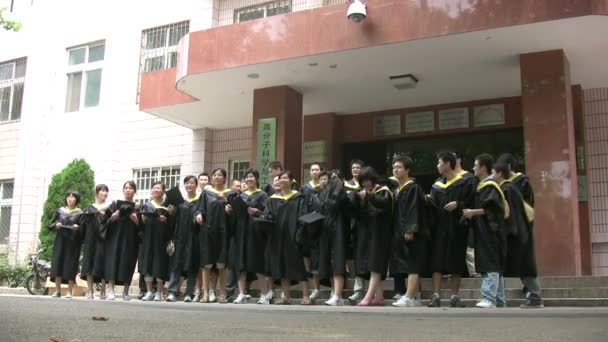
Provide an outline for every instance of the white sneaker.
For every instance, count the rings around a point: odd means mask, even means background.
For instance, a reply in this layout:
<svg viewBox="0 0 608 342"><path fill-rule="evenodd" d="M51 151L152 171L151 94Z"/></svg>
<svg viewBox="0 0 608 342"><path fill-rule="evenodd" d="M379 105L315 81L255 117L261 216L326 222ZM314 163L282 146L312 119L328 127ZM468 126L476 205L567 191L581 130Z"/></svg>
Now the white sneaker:
<svg viewBox="0 0 608 342"><path fill-rule="evenodd" d="M319 297L320 293L319 289L314 289L309 297L309 298L311 301L315 300Z"/></svg>
<svg viewBox="0 0 608 342"><path fill-rule="evenodd" d="M154 296L154 301L161 301L162 299L161 293L160 292L156 292Z"/></svg>
<svg viewBox="0 0 608 342"><path fill-rule="evenodd" d="M176 301L176 297L175 294L171 293L170 293L167 298L166 301L169 302L174 302Z"/></svg>
<svg viewBox="0 0 608 342"><path fill-rule="evenodd" d="M186 303L188 303L192 302L192 297L190 295L186 295L184 299L185 304Z"/></svg>
<svg viewBox="0 0 608 342"><path fill-rule="evenodd" d="M215 290L210 290L209 293L209 303L213 303L216 302L217 298L215 292Z"/></svg>
<svg viewBox="0 0 608 342"><path fill-rule="evenodd" d="M485 299L483 299L475 305L477 306L475 307L482 308L496 308L496 305Z"/></svg>
<svg viewBox="0 0 608 342"><path fill-rule="evenodd" d="M114 300L116 299L116 295L114 291L110 291L107 295L107 299L110 300Z"/></svg>
<svg viewBox="0 0 608 342"><path fill-rule="evenodd" d="M415 298L410 298L404 295L397 301L392 304L393 306L398 307L421 307L422 303L418 300Z"/></svg>
<svg viewBox="0 0 608 342"><path fill-rule="evenodd" d="M331 306L344 306L344 301L343 299L339 297L334 295L329 300L325 302L326 305Z"/></svg>
<svg viewBox="0 0 608 342"><path fill-rule="evenodd" d="M195 295L192 301L195 302L199 302L202 296L202 291L201 289L197 289L195 292Z"/></svg>
<svg viewBox="0 0 608 342"><path fill-rule="evenodd" d="M273 299L274 297L274 293L272 289L270 289L265 295L266 299L269 301Z"/></svg>
<svg viewBox="0 0 608 342"><path fill-rule="evenodd" d="M404 296L400 296L396 301L392 303L392 306L399 307L404 307L406 306L406 302L408 298L407 296L403 295Z"/></svg>
<svg viewBox="0 0 608 342"><path fill-rule="evenodd" d="M260 299L258 300L257 304L270 304L270 300L265 296L267 295L261 295Z"/></svg>
<svg viewBox="0 0 608 342"><path fill-rule="evenodd" d="M359 291L358 291L349 297L350 302L351 301L356 302L363 299L363 293Z"/></svg>
<svg viewBox="0 0 608 342"><path fill-rule="evenodd" d="M403 297L405 296L400 294L395 294L392 298L393 300L398 301Z"/></svg>
<svg viewBox="0 0 608 342"><path fill-rule="evenodd" d="M63 298L67 299L71 299L72 298L72 294L69 292L67 292L65 297Z"/></svg>
<svg viewBox="0 0 608 342"><path fill-rule="evenodd" d="M123 301L130 301L131 299L128 293L126 292L124 293L123 294Z"/></svg>
<svg viewBox="0 0 608 342"><path fill-rule="evenodd" d="M422 303L420 291L415 298L414 300L416 304L415 306L417 307L422 306Z"/></svg>
<svg viewBox="0 0 608 342"><path fill-rule="evenodd" d="M235 300L234 299L233 304L246 304L247 300L246 295L242 294L239 294Z"/></svg>
<svg viewBox="0 0 608 342"><path fill-rule="evenodd" d="M153 292L149 291L148 290L142 299L142 301L150 301L154 300L155 296L155 294Z"/></svg>

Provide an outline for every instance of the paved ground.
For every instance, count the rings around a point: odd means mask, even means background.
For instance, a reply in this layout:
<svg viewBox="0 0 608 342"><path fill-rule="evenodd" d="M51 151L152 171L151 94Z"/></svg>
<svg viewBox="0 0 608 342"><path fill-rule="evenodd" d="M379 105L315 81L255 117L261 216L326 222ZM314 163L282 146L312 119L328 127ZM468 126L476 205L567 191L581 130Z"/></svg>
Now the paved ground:
<svg viewBox="0 0 608 342"><path fill-rule="evenodd" d="M135 300L130 302L88 301L81 299L53 299L45 297L2 295L0 299L0 341L49 341L50 336L59 336L68 341L75 339L83 341L160 341L168 342L187 341L245 340L250 341L313 341L339 340L358 341L491 341L546 342L567 341L608 342L608 308L549 308L538 310L504 309L433 309L429 308L401 309L391 307L373 308L308 306L277 306L168 303L146 303ZM92 316L110 317L108 321L93 321Z"/></svg>

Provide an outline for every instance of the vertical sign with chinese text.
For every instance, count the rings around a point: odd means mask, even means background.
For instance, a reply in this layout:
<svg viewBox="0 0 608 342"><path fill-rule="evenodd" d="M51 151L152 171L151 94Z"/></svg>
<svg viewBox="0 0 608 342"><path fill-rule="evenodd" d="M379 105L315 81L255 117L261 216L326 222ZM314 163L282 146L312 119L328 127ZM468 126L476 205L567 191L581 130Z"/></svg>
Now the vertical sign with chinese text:
<svg viewBox="0 0 608 342"><path fill-rule="evenodd" d="M269 168L269 162L276 160L276 118L258 119L257 140L257 167L260 173L260 184L263 185L271 183Z"/></svg>

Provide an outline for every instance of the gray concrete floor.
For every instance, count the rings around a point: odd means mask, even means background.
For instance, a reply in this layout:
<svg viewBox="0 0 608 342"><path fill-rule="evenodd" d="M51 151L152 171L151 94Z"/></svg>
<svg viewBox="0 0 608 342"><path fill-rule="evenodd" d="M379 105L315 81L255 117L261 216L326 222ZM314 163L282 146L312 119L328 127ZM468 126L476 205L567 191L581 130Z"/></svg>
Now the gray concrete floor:
<svg viewBox="0 0 608 342"><path fill-rule="evenodd" d="M76 299L52 299L47 297L0 295L0 341L49 341L50 336L59 336L68 341L75 339L83 341L230 341L235 340L258 341L414 341L418 342L435 341L523 341L548 342L565 341L608 342L608 308L549 308L534 310L510 309L448 309L379 307L375 308L309 306L281 306L237 305L169 303L107 301ZM93 321L92 316L107 316L109 321Z"/></svg>

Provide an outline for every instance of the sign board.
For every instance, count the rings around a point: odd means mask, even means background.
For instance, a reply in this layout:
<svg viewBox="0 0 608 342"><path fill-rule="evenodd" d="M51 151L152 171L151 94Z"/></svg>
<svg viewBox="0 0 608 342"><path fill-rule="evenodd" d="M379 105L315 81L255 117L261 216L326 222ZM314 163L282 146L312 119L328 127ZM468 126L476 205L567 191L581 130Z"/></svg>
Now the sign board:
<svg viewBox="0 0 608 342"><path fill-rule="evenodd" d="M271 183L269 168L269 162L276 160L276 136L277 132L276 125L276 118L258 119L257 140L257 166L260 173L260 184L267 184Z"/></svg>
<svg viewBox="0 0 608 342"><path fill-rule="evenodd" d="M584 202L588 201L588 189L587 176L585 175L581 175L577 177L578 187L578 201L580 202Z"/></svg>
<svg viewBox="0 0 608 342"><path fill-rule="evenodd" d="M434 130L434 111L427 111L423 112L410 113L406 114L405 125L405 132L407 133L426 132Z"/></svg>
<svg viewBox="0 0 608 342"><path fill-rule="evenodd" d="M397 135L401 134L401 115L393 115L389 116L385 116L375 117L373 123L373 136L380 136Z"/></svg>
<svg viewBox="0 0 608 342"><path fill-rule="evenodd" d="M322 163L327 161L327 140L317 140L319 141L303 142L303 151L302 162L304 165L316 162Z"/></svg>
<svg viewBox="0 0 608 342"><path fill-rule="evenodd" d="M493 105L476 106L474 109L474 126L479 127L499 125L505 125L505 104L491 104Z"/></svg>
<svg viewBox="0 0 608 342"><path fill-rule="evenodd" d="M439 129L442 130L454 129L465 128L469 128L469 112L467 107L463 107L461 108L456 108L444 110L439 111Z"/></svg>

